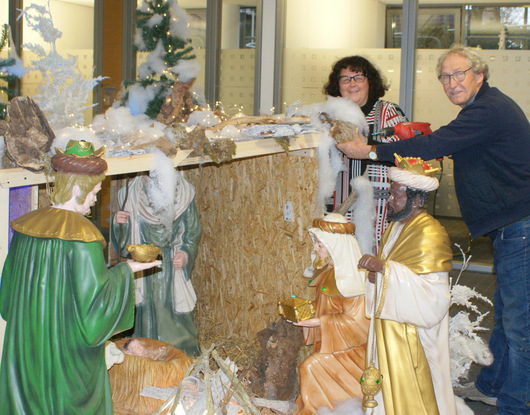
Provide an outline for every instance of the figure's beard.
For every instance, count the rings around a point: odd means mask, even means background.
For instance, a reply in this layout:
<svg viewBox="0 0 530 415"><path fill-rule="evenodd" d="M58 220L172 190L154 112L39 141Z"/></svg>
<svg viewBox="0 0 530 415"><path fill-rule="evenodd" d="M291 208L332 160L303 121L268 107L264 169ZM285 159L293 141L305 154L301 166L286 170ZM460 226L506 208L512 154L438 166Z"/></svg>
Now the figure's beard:
<svg viewBox="0 0 530 415"><path fill-rule="evenodd" d="M317 256L313 262L313 267L316 269L321 269L328 265L330 262L330 256L325 256L327 257L323 258L317 255Z"/></svg>
<svg viewBox="0 0 530 415"><path fill-rule="evenodd" d="M407 197L407 201L405 205L401 210L397 212L389 205L387 207L387 220L394 222L398 222L403 220L407 218L412 212L412 199L408 198Z"/></svg>

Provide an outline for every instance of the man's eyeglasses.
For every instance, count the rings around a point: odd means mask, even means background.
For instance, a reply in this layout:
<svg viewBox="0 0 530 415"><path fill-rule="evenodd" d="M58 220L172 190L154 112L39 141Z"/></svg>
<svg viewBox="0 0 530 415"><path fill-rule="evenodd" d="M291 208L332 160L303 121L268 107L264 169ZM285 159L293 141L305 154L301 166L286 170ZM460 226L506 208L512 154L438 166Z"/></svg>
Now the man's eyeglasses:
<svg viewBox="0 0 530 415"><path fill-rule="evenodd" d="M461 71L457 71L452 74L443 74L438 77L439 81L444 85L446 85L450 83L451 77L456 81L454 82L460 82L464 80L466 76L466 72L472 69L473 68L468 68L467 70Z"/></svg>
<svg viewBox="0 0 530 415"><path fill-rule="evenodd" d="M365 74L358 74L353 76L343 75L338 77L339 83L342 84L350 84L352 80L356 83L360 84L361 83L365 82L365 81L367 77Z"/></svg>

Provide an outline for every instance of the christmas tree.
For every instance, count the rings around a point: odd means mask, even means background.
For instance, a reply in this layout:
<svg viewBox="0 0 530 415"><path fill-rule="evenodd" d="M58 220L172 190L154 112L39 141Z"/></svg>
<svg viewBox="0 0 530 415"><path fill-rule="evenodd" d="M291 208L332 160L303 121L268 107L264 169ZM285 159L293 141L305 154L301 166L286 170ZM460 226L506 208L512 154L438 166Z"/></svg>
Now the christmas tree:
<svg viewBox="0 0 530 415"><path fill-rule="evenodd" d="M178 74L184 71L184 67L188 73L191 67L183 62L192 62L195 58L190 42L188 28L189 16L178 4L176 0L144 0L143 4L137 10L136 30L134 48L136 52L149 52L146 60L138 69L138 79L124 84L124 88L121 99L121 103L129 107L131 114L135 115L144 113L154 119L158 114L166 96L170 94L172 86L179 78Z"/></svg>

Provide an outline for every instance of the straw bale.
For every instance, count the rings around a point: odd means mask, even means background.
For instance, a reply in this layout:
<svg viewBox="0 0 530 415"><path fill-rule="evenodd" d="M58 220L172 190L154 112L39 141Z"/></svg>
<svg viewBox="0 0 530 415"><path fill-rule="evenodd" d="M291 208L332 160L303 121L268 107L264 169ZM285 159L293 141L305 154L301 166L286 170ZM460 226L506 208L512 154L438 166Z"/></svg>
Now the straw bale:
<svg viewBox="0 0 530 415"><path fill-rule="evenodd" d="M196 187L196 202L203 232L192 276L192 280L198 299L196 323L202 340L213 325L226 337L247 337L251 343L258 332L279 319L277 302L293 295L312 299L314 295L301 275L305 267L309 265L312 245L307 229L311 226L318 178L316 158L278 154L237 160L221 165L210 165L182 169L185 178ZM284 221L284 207L287 201L292 201L292 222Z"/></svg>

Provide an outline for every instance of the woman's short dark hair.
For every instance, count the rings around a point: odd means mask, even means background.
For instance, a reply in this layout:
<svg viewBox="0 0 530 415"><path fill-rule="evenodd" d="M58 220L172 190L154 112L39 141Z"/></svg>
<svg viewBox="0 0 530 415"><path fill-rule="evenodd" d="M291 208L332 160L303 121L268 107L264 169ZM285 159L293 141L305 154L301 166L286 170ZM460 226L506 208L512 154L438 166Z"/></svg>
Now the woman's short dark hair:
<svg viewBox="0 0 530 415"><path fill-rule="evenodd" d="M323 89L324 94L335 97L340 96L339 81L339 76L342 69L348 69L355 72L359 72L366 75L369 83L369 94L368 101L375 100L383 97L389 88L388 84L383 78L378 69L368 60L360 56L350 56L341 59L334 64L328 80Z"/></svg>

